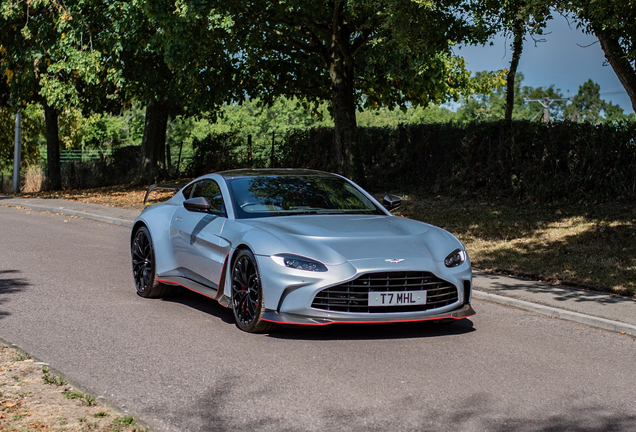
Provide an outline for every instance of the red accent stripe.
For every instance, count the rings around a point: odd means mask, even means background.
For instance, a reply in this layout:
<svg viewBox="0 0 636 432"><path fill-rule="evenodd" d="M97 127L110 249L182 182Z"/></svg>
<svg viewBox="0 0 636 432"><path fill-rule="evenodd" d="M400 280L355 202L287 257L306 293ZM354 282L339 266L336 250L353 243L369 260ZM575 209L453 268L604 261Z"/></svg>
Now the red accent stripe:
<svg viewBox="0 0 636 432"><path fill-rule="evenodd" d="M267 319L263 319L263 321L266 321L279 324L293 325L314 326L324 326L334 324L380 324L403 323L414 322L431 321L445 319L453 319L458 320L474 316L476 314L473 314L462 317L455 317L451 316L417 319L404 320L392 321L333 321L325 323L298 323L278 321Z"/></svg>

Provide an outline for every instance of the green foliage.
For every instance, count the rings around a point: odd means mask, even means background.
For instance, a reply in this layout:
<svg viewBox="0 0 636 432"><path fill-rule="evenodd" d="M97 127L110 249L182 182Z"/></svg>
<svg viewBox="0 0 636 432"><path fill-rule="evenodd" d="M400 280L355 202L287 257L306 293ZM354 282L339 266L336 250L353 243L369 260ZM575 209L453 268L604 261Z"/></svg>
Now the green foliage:
<svg viewBox="0 0 636 432"><path fill-rule="evenodd" d="M80 399L84 397L84 394L78 391L66 390L67 391L63 391L63 393L66 399Z"/></svg>
<svg viewBox="0 0 636 432"><path fill-rule="evenodd" d="M597 0L592 2L584 0L575 0L573 1L567 1L557 2L559 8L562 12L569 13L575 18L578 27L582 28L590 33L595 33L598 31L608 32L609 37L618 38L621 49L626 55L629 60L633 61L636 57L636 30L633 24L636 17L636 6L633 1L615 0Z"/></svg>
<svg viewBox="0 0 636 432"><path fill-rule="evenodd" d="M29 104L22 112L22 119L21 123L22 127L21 137L22 167L37 163L40 156L39 148L45 143L44 132L44 118L38 104ZM0 170L12 170L14 157L15 127L15 111L7 108L0 107Z"/></svg>
<svg viewBox="0 0 636 432"><path fill-rule="evenodd" d="M219 119L215 128L217 132L225 132L233 129L239 131L243 139L247 141L247 135L252 135L254 146L264 146L271 145L272 131L279 137L293 131L318 126L333 126L333 122L329 117L326 104L320 104L313 109L296 99L290 99L281 96L269 104L264 104L260 99L249 100L239 105L237 104L225 105L220 112Z"/></svg>
<svg viewBox="0 0 636 432"><path fill-rule="evenodd" d="M106 114L92 114L85 117L79 109L67 106L60 111L59 120L60 140L62 149L70 150L91 149L115 149L126 146L139 144L143 133L143 111L137 107L122 111L120 115ZM29 104L22 111L22 167L38 164L46 144L45 133L44 113L41 104ZM13 166L14 150L15 118L15 111L0 107L0 170L11 170Z"/></svg>
<svg viewBox="0 0 636 432"><path fill-rule="evenodd" d="M58 376L52 375L50 373L48 366L44 365L42 368L43 375L43 379L45 383L54 385L58 386L62 386L66 384L68 382L63 378Z"/></svg>
<svg viewBox="0 0 636 432"><path fill-rule="evenodd" d="M4 71L9 88L8 104L19 107L31 102L42 102L59 109L69 106L91 105L95 100L101 100L98 96L107 94L104 87L97 91L91 91L103 81L102 52L93 48L92 31L95 31L96 21L90 21L98 16L87 13L97 3L93 0L68 0L64 2L56 0L32 0L28 2L3 1L0 10L0 44L2 55L0 59L0 70Z"/></svg>
<svg viewBox="0 0 636 432"><path fill-rule="evenodd" d="M406 110L382 108L371 110L364 110L357 113L357 123L359 127L396 127L401 124L447 122L456 118L456 114L444 106L431 105L425 108L420 106L411 107Z"/></svg>
<svg viewBox="0 0 636 432"><path fill-rule="evenodd" d="M587 32L596 35L607 59L630 98L633 107L636 112L636 70L634 64L636 57L636 28L633 24L636 19L636 5L633 1L615 0L600 0L594 1L580 0L555 2L560 11L574 17L577 27L582 28Z"/></svg>
<svg viewBox="0 0 636 432"><path fill-rule="evenodd" d="M600 86L589 79L579 88L579 92L573 97L573 101L554 101L549 106L549 113L551 121L566 120L575 120L596 123L626 121L633 119L635 115L627 116L620 107L600 99ZM492 90L476 93L462 100L453 119L461 123L467 123L473 121L488 121L504 119L505 115L506 101L505 88L499 87ZM517 73L515 79L515 94L512 118L518 120L532 120L541 121L543 117L543 108L540 103L533 101L526 101L524 99L565 98L560 89L555 89L553 84L547 88L541 87L522 86L524 77L522 73Z"/></svg>
<svg viewBox="0 0 636 432"><path fill-rule="evenodd" d="M629 116L625 115L622 108L609 102L604 101L600 96L600 85L594 82L590 79L580 86L577 94L574 96L572 104L568 105L565 110L565 114L568 118L595 124L607 122L619 122L634 119L634 113Z"/></svg>
<svg viewBox="0 0 636 432"><path fill-rule="evenodd" d="M112 422L113 425L118 426L132 426L136 425L136 420L131 416L122 416L115 418Z"/></svg>
<svg viewBox="0 0 636 432"><path fill-rule="evenodd" d="M197 139L193 141L194 152L187 169L188 173L193 176L197 176L211 172L237 167L236 166L240 163L237 161L246 159L248 155L244 154L237 155L236 151L243 143L239 135L235 133L230 132L226 133L214 134L208 136L201 140Z"/></svg>
<svg viewBox="0 0 636 432"><path fill-rule="evenodd" d="M282 94L299 97L308 101L332 101L332 86L337 86L338 69L343 64L350 64L354 71L355 93L351 95L357 105L365 107L423 105L457 98L470 81L462 58L451 55L451 47L457 42L474 42L486 38L487 28L471 25L465 9L467 3L460 1L436 2L435 7L428 3L403 0L332 2L286 0L279 2L207 2L208 11L223 11L233 19L232 33L241 39L245 62L242 66L248 70L246 91L263 97L272 98ZM190 11L202 2L183 1Z"/></svg>
<svg viewBox="0 0 636 432"><path fill-rule="evenodd" d="M537 35L541 35L546 26L547 21L552 19L551 8L554 2L550 0L480 0L473 3L472 8L478 20L482 20L490 26L495 28L507 36L514 36L514 29L518 22L523 23L523 34Z"/></svg>
<svg viewBox="0 0 636 432"><path fill-rule="evenodd" d="M133 107L124 110L117 114L112 114L104 113L91 115L84 137L81 147L75 148L105 149L115 149L131 145L138 145L141 141L143 135L144 121L144 111L139 107L135 105Z"/></svg>

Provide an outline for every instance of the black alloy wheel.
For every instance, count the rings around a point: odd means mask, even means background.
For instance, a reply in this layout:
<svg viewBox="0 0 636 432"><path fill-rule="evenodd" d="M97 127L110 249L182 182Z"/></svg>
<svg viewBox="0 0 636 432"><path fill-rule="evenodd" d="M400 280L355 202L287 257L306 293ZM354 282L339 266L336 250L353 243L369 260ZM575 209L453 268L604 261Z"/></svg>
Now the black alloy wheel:
<svg viewBox="0 0 636 432"><path fill-rule="evenodd" d="M134 280L138 296L149 298L164 297L173 292L174 287L160 283L156 281L156 270L154 249L151 236L147 228L143 226L136 231L131 247L132 267Z"/></svg>
<svg viewBox="0 0 636 432"><path fill-rule="evenodd" d="M260 276L254 255L248 249L239 251L232 268L232 305L237 326L241 329L247 332L263 332L268 331L274 328L274 324L261 319L264 312L263 297L263 293Z"/></svg>

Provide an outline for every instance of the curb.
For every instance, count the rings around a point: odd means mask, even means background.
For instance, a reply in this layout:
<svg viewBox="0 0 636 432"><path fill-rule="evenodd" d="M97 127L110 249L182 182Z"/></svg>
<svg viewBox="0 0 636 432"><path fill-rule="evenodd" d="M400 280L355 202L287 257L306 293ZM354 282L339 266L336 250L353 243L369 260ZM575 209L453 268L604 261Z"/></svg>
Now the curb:
<svg viewBox="0 0 636 432"><path fill-rule="evenodd" d="M542 314L548 316L575 322L593 327L629 335L636 336L636 326L606 319L542 305L508 297L487 293L482 291L474 290L473 293L474 298L481 300L488 301Z"/></svg>
<svg viewBox="0 0 636 432"><path fill-rule="evenodd" d="M112 217L100 215L69 209L64 209L28 204L17 204L20 206L31 210L40 211L47 211L52 213L56 213L79 217L90 220L132 228L133 224L133 221ZM18 207L10 203L4 204L0 202L0 204L10 207Z"/></svg>

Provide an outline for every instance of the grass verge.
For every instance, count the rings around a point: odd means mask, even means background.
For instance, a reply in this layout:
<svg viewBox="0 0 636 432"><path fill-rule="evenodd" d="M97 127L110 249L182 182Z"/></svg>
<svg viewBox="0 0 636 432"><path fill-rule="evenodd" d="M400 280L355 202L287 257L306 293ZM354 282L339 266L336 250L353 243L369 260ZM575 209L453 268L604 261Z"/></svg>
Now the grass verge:
<svg viewBox="0 0 636 432"><path fill-rule="evenodd" d="M441 197L429 198L416 195L406 196L400 215L427 222L444 228L456 235L465 245L474 267L485 271L512 274L556 284L562 284L608 292L636 298L636 206L614 203L582 203L560 202L543 204L539 203L519 203L511 201L491 201L481 198L449 198Z"/></svg>
<svg viewBox="0 0 636 432"><path fill-rule="evenodd" d="M74 389L62 378L51 373L46 366L42 366L26 355L0 344L0 431L20 432L25 431L85 432L89 431L104 432L138 432L147 431L147 428L138 426L134 418L129 416L120 416L110 409L99 404L92 395L88 395Z"/></svg>

